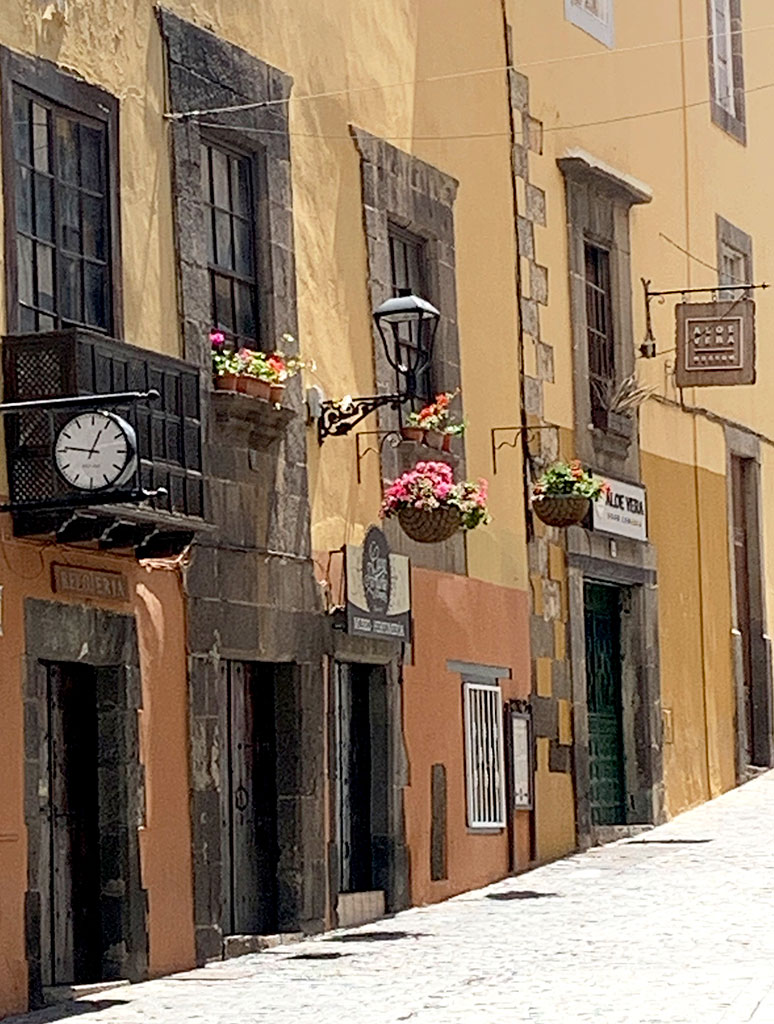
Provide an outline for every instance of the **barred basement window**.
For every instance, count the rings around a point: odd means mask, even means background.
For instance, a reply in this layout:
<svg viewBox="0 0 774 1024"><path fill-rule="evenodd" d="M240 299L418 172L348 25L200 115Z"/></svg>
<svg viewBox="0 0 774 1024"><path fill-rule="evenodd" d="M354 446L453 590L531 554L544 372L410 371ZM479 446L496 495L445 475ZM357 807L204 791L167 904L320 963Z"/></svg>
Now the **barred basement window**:
<svg viewBox="0 0 774 1024"><path fill-rule="evenodd" d="M465 681L463 685L467 808L467 819L469 828L504 828L506 823L505 806L503 723L502 697L499 685L479 682Z"/></svg>

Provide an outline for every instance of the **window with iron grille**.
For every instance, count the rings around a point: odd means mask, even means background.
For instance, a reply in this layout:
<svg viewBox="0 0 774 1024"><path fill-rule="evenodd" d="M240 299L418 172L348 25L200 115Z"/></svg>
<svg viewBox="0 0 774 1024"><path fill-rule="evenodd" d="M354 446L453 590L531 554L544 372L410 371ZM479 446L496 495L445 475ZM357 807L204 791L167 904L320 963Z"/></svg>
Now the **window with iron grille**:
<svg viewBox="0 0 774 1024"><path fill-rule="evenodd" d="M585 242L585 295L590 397L592 423L603 429L607 427L607 416L615 379L615 356L612 313L610 254L606 248Z"/></svg>
<svg viewBox="0 0 774 1024"><path fill-rule="evenodd" d="M425 261L425 244L423 240L393 225L389 225L389 237L392 295L396 296L406 290L423 298L428 298L427 291ZM418 395L414 404L419 407L432 402L435 396L433 371L432 364L417 380ZM407 349L416 349L408 323L399 327L401 346Z"/></svg>
<svg viewBox="0 0 774 1024"><path fill-rule="evenodd" d="M82 115L14 85L13 92L13 132L16 284L18 329L22 332L46 331L72 326L84 326L106 333L112 329L112 289L110 260L111 226L108 168L108 125Z"/></svg>
<svg viewBox="0 0 774 1024"><path fill-rule="evenodd" d="M203 198L205 208L212 323L238 348L244 346L255 348L258 335L254 184L254 167L252 158L204 142L201 147L201 163Z"/></svg>
<svg viewBox="0 0 774 1024"><path fill-rule="evenodd" d="M464 681L463 686L467 810L467 820L469 828L504 828L506 821L502 694L498 684Z"/></svg>

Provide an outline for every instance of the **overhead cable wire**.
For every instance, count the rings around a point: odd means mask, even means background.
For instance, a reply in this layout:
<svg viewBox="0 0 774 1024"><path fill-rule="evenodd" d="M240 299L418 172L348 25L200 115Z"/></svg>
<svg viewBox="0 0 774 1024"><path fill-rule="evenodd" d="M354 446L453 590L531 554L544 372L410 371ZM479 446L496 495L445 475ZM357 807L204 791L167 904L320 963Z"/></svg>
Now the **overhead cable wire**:
<svg viewBox="0 0 774 1024"><path fill-rule="evenodd" d="M411 87L417 85L448 81L469 77L514 71L606 56L611 56L636 52L656 48L702 41L706 43L710 37L705 35L643 43L632 46L547 58L510 65L504 65L449 73L401 82L372 84L298 95L292 98L294 102L321 99L326 99L372 91ZM164 117L171 121L187 120L207 115L258 109L290 103L291 96L240 104L165 113ZM774 23L735 29L729 35L742 35L774 29Z"/></svg>
<svg viewBox="0 0 774 1024"><path fill-rule="evenodd" d="M710 97L689 103L592 121L542 127L545 134L557 132L596 127L642 119L704 106L710 103ZM291 137L336 140L351 140L349 133L334 134L290 131L286 132L280 129L266 129L253 126L231 125L220 122L198 121L199 126L207 128L230 129L241 132L271 135L287 135ZM510 137L510 131L467 133L442 135L396 134L388 134L384 138L395 140L430 141L459 141ZM742 90L747 95L774 88L774 81ZM525 133L515 133L523 137Z"/></svg>

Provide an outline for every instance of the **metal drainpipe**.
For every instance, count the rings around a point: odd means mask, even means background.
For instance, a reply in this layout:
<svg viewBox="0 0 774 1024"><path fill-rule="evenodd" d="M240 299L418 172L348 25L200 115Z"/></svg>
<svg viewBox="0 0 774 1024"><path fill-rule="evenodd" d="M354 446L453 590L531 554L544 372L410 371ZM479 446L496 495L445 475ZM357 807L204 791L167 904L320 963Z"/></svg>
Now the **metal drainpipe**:
<svg viewBox="0 0 774 1024"><path fill-rule="evenodd" d="M528 439L528 427L525 406L525 375L524 336L521 309L522 285L520 244L518 230L518 196L513 161L513 148L516 142L516 132L513 107L510 96L510 70L515 70L514 66L512 41L507 17L506 0L500 0L503 28L504 49L507 67L506 82L508 102L509 134L511 153L511 175L513 218L515 237L516 261L516 278L518 313L518 342L519 394L521 435L523 500L524 504L526 535L527 543L533 539L534 531L532 515L529 498L530 490L529 470L530 458Z"/></svg>

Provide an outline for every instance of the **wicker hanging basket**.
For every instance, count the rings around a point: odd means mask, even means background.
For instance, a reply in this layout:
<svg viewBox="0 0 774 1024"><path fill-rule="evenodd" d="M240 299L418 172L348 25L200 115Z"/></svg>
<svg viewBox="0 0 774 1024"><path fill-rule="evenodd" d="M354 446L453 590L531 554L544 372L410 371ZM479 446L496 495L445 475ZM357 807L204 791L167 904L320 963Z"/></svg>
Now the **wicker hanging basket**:
<svg viewBox="0 0 774 1024"><path fill-rule="evenodd" d="M447 540L460 529L462 518L459 508L451 506L446 506L430 510L421 509L407 506L400 509L398 513L398 520L403 530L412 540L423 543L437 543Z"/></svg>
<svg viewBox="0 0 774 1024"><path fill-rule="evenodd" d="M532 506L535 513L540 520L548 525L558 527L566 527L580 523L587 514L591 499L575 495L538 495L533 497Z"/></svg>

